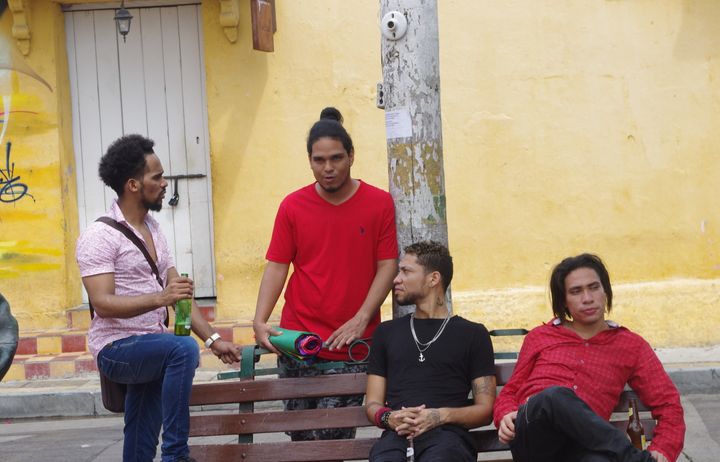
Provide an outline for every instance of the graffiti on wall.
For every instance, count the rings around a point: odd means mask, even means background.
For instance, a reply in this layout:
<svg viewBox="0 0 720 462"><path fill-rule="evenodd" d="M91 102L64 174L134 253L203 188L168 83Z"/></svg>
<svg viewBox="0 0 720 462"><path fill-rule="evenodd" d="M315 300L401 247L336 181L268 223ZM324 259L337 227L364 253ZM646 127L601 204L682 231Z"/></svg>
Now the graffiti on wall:
<svg viewBox="0 0 720 462"><path fill-rule="evenodd" d="M9 138L8 129L10 125L11 115L19 113L37 115L37 112L12 107L12 103L18 99L22 101L29 99L14 91L18 85L13 85L14 73L19 73L29 77L44 85L48 90L52 91L51 87L41 76L37 74L27 62L17 48L12 38L7 35L7 31L1 31L0 36L0 97L2 101L2 109L0 123L3 127L0 131L0 151L5 155L0 157L5 162L0 162L0 204L12 204L24 199L35 200L33 195L29 192L30 186L22 181L21 175L17 174L15 170L15 162L11 160L12 142ZM4 14L7 7L7 0L0 0L0 17Z"/></svg>
<svg viewBox="0 0 720 462"><path fill-rule="evenodd" d="M11 142L7 141L6 145L5 168L0 170L0 202L11 203L19 200L26 196L32 198L34 202L34 197L28 193L28 186L24 183L20 182L21 177L19 175L15 176L14 171L14 162L11 163L10 159L11 151Z"/></svg>

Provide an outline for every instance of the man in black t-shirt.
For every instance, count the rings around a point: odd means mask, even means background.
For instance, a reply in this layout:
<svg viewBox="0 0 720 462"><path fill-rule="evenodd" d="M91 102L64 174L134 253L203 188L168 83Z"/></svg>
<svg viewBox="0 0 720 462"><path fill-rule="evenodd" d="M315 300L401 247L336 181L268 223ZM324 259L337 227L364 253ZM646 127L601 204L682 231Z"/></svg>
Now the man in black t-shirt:
<svg viewBox="0 0 720 462"><path fill-rule="evenodd" d="M369 360L366 399L366 412L369 420L385 430L379 442L374 445L370 454L370 462L404 462L411 451L416 461L474 461L478 458L467 429L487 425L491 420L496 387L492 344L485 326L451 315L445 295L453 274L452 259L446 247L435 242L428 241L413 244L405 248L394 283L394 293L400 305L416 304L416 312L410 315L382 323L375 331ZM473 401L467 399L472 389Z"/></svg>

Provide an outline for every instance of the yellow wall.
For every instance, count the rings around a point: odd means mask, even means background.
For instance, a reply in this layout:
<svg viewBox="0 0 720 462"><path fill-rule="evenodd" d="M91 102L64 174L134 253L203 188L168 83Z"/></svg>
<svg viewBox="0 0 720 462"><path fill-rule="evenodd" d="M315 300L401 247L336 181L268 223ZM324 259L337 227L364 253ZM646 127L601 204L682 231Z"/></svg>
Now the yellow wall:
<svg viewBox="0 0 720 462"><path fill-rule="evenodd" d="M650 1L618 2L491 2L441 2L440 13L446 178L451 242L459 270L455 291L466 292L464 309L476 319L494 319L493 325L534 325L551 317L544 290L551 266L567 255L591 250L605 258L616 286L616 311L612 316L644 334L657 346L720 343L718 296L720 211L718 207L720 95L718 82L720 43L720 4L716 2ZM542 296L518 295L516 287L536 288Z"/></svg>
<svg viewBox="0 0 720 462"><path fill-rule="evenodd" d="M684 346L720 343L718 304L720 210L716 188L720 177L719 100L720 2L635 0L631 2L443 0L439 4L444 146L450 244L456 261L455 310L490 327L532 327L550 318L545 286L552 265L564 257L584 251L598 252L609 266L616 291L614 318L640 332L657 346ZM219 319L251 320L276 207L287 193L312 181L304 145L307 131L325 105L340 107L357 147L353 175L381 187L388 187L383 112L375 107L375 86L382 79L377 1L295 0L278 3L274 54L252 51L249 10L242 1L238 43L230 44L219 25L220 2L204 0L202 8L215 219L215 242ZM52 93L35 79L16 73L2 75L2 94L12 95L12 109L32 111L11 116L6 137L12 140L15 171L33 196L0 205L0 289L10 301L23 329L61 325L65 309L79 303L81 291L73 256L77 225L63 18L58 5L47 0L33 0L31 10L32 52L25 60L53 89ZM3 40L9 40L10 20L7 11L0 24Z"/></svg>
<svg viewBox="0 0 720 462"><path fill-rule="evenodd" d="M718 76L720 5L715 2L684 2L478 1L444 0L439 3L444 146L450 242L457 268L454 288L456 311L495 327L534 326L550 318L545 286L551 266L566 256L584 251L598 252L607 262L616 285L616 307L612 317L641 332L658 346L719 343L717 300L719 214L715 186L720 178ZM346 116L346 124L358 147L354 175L387 188L383 112L374 107L375 85L381 78L377 2L297 1L278 3L274 54L251 51L249 11L242 11L239 43L229 44L218 24L219 6L205 1L203 10L215 205L219 316L250 320L276 206L286 193L312 180L304 150L304 136L323 105L336 104Z"/></svg>
<svg viewBox="0 0 720 462"><path fill-rule="evenodd" d="M0 188L5 187L4 202L0 202L0 290L8 300L22 330L50 327L64 326L64 308L79 303L78 279L74 275L74 259L69 250L77 233L77 221L72 160L69 89L67 79L63 24L59 6L49 2L37 1L33 3L31 21L31 53L23 58L10 34L12 23L9 11L4 14L0 23L1 59L4 68L0 72L0 94L11 113L5 114L0 129L5 126L0 167L6 177L14 162L14 182L8 191L7 178ZM9 169L6 164L5 154L7 141L12 143ZM34 72L39 78L30 77L26 72Z"/></svg>

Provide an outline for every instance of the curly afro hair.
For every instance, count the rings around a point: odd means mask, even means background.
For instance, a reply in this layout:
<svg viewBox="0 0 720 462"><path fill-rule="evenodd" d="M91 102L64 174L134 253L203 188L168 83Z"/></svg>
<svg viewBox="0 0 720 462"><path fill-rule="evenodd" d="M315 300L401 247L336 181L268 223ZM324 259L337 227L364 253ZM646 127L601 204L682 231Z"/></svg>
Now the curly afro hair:
<svg viewBox="0 0 720 462"><path fill-rule="evenodd" d="M122 137L113 142L109 147L107 151L102 157L99 164L99 175L103 182L117 193L119 198L122 194L126 183L129 179L138 177L144 171L146 164L145 156L153 153L154 141L137 134L130 134Z"/></svg>

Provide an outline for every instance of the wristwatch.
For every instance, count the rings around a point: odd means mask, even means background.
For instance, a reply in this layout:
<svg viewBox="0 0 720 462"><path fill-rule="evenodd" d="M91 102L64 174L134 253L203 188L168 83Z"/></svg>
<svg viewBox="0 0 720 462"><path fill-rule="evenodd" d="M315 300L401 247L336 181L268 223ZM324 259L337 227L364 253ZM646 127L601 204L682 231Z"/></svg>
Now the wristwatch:
<svg viewBox="0 0 720 462"><path fill-rule="evenodd" d="M216 332L217 333L214 333L209 337L205 340L205 347L210 348L213 343L221 338L220 334Z"/></svg>

